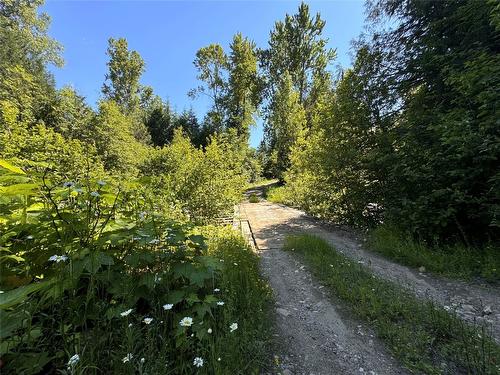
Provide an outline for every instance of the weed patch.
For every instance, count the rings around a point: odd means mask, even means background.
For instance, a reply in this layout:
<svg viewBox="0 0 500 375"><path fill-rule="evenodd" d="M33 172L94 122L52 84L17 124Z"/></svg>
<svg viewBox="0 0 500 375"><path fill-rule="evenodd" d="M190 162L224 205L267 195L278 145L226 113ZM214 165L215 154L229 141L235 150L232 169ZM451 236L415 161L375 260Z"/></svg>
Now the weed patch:
<svg viewBox="0 0 500 375"><path fill-rule="evenodd" d="M479 277L490 282L500 282L500 264L499 249L492 244L485 246L481 249L468 248L463 245L433 247L401 235L391 227L381 226L371 232L369 239L369 244L368 248L380 253L387 257L407 266L416 267L424 267L427 271L455 278L471 279L475 277Z"/></svg>

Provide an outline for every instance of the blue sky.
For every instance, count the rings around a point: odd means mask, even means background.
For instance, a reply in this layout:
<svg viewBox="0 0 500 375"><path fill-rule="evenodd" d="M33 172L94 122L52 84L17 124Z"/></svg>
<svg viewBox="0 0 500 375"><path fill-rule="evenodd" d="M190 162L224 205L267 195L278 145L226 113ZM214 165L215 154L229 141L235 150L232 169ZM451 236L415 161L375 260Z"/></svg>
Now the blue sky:
<svg viewBox="0 0 500 375"><path fill-rule="evenodd" d="M187 95L187 91L197 86L196 72L192 63L197 49L212 43L219 43L227 50L234 34L240 32L254 40L259 47L266 47L268 38L275 21L283 19L286 13L293 14L299 5L297 1L110 1L49 1L41 8L51 16L52 22L48 33L64 46L65 67L52 69L58 86L71 85L93 105L97 102L106 71L106 50L108 37L126 37L130 48L138 51L146 62L146 70L141 80L143 84L152 86L156 94L169 101L178 112L192 106L201 119L210 105L202 98L191 100ZM329 47L337 49L337 60L333 63L346 67L350 65L350 42L362 32L364 21L364 1L308 1L312 13L320 12L326 23L324 34L329 40ZM262 136L262 126L258 125L252 131L250 144L257 146Z"/></svg>

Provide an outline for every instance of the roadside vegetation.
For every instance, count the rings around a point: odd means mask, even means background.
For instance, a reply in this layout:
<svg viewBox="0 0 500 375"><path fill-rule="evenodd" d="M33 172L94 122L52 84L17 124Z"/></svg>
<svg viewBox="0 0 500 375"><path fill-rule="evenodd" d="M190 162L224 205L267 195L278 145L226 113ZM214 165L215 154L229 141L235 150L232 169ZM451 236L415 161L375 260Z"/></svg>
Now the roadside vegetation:
<svg viewBox="0 0 500 375"><path fill-rule="evenodd" d="M256 104L251 85L257 66L254 45L238 33L224 61L225 72L231 79L224 78L224 104L231 97L231 104L216 114L215 107L200 121L192 111L176 112L140 80L146 64L138 52L130 49L125 38L109 38L107 72L99 102L93 107L71 87L57 88L48 65L62 66L61 45L48 35L49 17L40 10L43 1L1 1L0 6L0 108L0 373L5 374L258 374L267 364L270 291L257 270L257 258L239 234L227 228L213 227L218 218L232 215L247 184L260 178L261 165L255 151L247 145ZM195 58L200 81L198 93L212 89L206 73L213 49L204 49Z"/></svg>
<svg viewBox="0 0 500 375"><path fill-rule="evenodd" d="M263 166L265 175L278 177L285 185L269 191L268 199L303 209L313 216L339 224L371 230L383 224L383 228L374 231L372 244L375 249L395 260L453 277L479 277L491 281L498 280L498 262L500 245L499 204L500 187L497 108L499 104L500 66L496 41L499 37L499 9L493 1L379 1L367 2L367 32L354 42L352 67L341 71L334 80L326 62L332 62L336 56L327 47L328 36L323 32L324 20L309 14L304 4L297 13L276 24L271 34L269 57L264 64L272 92L270 105L266 107L268 119L265 130ZM298 34L307 42L300 49L293 46Z"/></svg>
<svg viewBox="0 0 500 375"><path fill-rule="evenodd" d="M108 39L106 73L98 103L90 103L72 87L59 87L50 71L63 66L62 46L48 34L50 17L42 11L43 0L4 0L0 2L0 340L0 371L4 374L147 374L257 374L264 370L269 339L268 312L269 290L258 274L257 259L237 233L212 225L231 215L247 188L261 188L264 198L300 208L319 218L371 231L370 247L400 262L449 276L499 281L500 191L498 124L500 65L498 50L500 9L494 1L368 1L367 33L353 43L353 67L333 72L336 55L324 33L325 21L302 2L295 13L275 23L265 47L236 32L226 49L216 42L200 48L192 58L198 82L188 96L209 98L208 112L199 119L193 110L178 111L141 80L147 66L139 52L131 49L125 37ZM451 314L416 300L401 289L372 277L363 267L353 264L311 236L288 239L287 249L296 248L340 297L352 303L358 316L369 321L409 369L438 374L442 365L451 373L489 374L497 371L498 349L481 329L464 325ZM250 130L260 116L264 122L264 139L257 150L249 146Z"/></svg>
<svg viewBox="0 0 500 375"><path fill-rule="evenodd" d="M499 249L492 244L485 245L479 248L469 247L461 243L449 245L430 246L427 242L420 242L408 235L399 234L397 229L380 226L369 233L368 238L367 248L378 252L395 261L408 266L449 277L470 280L478 278L485 281L496 284L500 283L500 262Z"/></svg>
<svg viewBox="0 0 500 375"><path fill-rule="evenodd" d="M339 253L325 241L317 237L305 234L287 237L284 248L303 259L317 279L336 296L345 301L356 316L369 324L392 352L409 370L427 374L497 374L500 370L500 346L491 339L486 325L468 326L450 311L416 298L412 293L395 284L374 276L362 265Z"/></svg>
<svg viewBox="0 0 500 375"><path fill-rule="evenodd" d="M117 184L111 179L57 182L51 175L28 174L5 161L1 161L2 198L0 204L2 264L0 304L2 373L21 373L26 374L49 373L60 370L73 374L88 373L166 373L187 374L192 372L231 374L257 372L265 363L266 357L269 291L259 275L256 256L237 232L219 227L198 227L189 222L177 221L154 205L145 186L136 181Z"/></svg>

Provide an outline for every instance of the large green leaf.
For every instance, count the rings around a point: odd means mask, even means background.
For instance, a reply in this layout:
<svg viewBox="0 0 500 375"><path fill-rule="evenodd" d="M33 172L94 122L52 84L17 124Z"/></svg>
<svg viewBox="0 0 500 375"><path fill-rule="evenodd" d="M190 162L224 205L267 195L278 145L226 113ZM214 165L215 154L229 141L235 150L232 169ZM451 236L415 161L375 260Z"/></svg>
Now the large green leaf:
<svg viewBox="0 0 500 375"><path fill-rule="evenodd" d="M6 292L0 295L0 309L6 309L16 305L23 301L32 293L38 291L49 286L55 281L51 280L46 280L48 281L39 282L26 285L17 288Z"/></svg>
<svg viewBox="0 0 500 375"><path fill-rule="evenodd" d="M11 172L18 174L26 174L22 169L11 164L5 160L1 159L0 160L0 167L4 167L3 168L8 170Z"/></svg>
<svg viewBox="0 0 500 375"><path fill-rule="evenodd" d="M19 183L21 184L16 184L8 186L2 187L0 187L0 194L8 196L17 195L28 195L32 194L34 190L38 188L38 185L33 183Z"/></svg>

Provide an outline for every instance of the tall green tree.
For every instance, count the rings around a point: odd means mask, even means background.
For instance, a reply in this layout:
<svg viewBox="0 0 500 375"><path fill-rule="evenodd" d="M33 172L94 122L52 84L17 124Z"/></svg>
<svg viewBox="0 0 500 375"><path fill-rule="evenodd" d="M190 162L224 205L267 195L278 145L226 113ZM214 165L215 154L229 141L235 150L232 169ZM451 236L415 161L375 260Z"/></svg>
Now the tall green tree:
<svg viewBox="0 0 500 375"><path fill-rule="evenodd" d="M137 167L143 160L146 154L146 147L141 143L137 141L131 128L129 117L123 114L119 106L112 100L100 102L98 112L93 121L94 136L96 147L104 163L105 168L112 173L117 173L125 175L133 175L138 172Z"/></svg>
<svg viewBox="0 0 500 375"><path fill-rule="evenodd" d="M13 0L0 1L0 63L0 117L1 125L11 132L14 123L25 126L31 125L42 119L40 111L54 96L55 92L53 79L46 69L47 64L62 65L63 61L60 55L62 47L46 33L51 20L46 13L39 11L39 7L43 5L43 1Z"/></svg>
<svg viewBox="0 0 500 375"><path fill-rule="evenodd" d="M408 230L421 236L439 239L452 237L470 244L475 239L485 239L499 236L500 194L500 174L497 163L500 158L498 112L500 101L500 70L498 4L491 1L478 2L473 0L420 2L415 0L397 1L384 0L371 5L371 15L375 20L391 18L394 28L375 34L370 45L383 53L386 62L380 70L380 75L394 78L389 91L394 93L400 105L395 134L395 161L391 165L387 204L387 213L396 222Z"/></svg>
<svg viewBox="0 0 500 375"><path fill-rule="evenodd" d="M248 140L250 133L250 127L254 122L253 116L256 111L260 101L261 87L261 81L258 72L258 58L255 43L247 38L243 37L242 33L237 33L233 38L230 48L229 60L228 64L229 76L226 98L227 116L227 128L235 128L238 134Z"/></svg>
<svg viewBox="0 0 500 375"><path fill-rule="evenodd" d="M266 168L272 168L275 176L281 179L283 178L283 173L290 167L290 152L291 148L297 140L301 133L305 128L306 117L304 109L300 102L300 95L294 88L291 75L285 72L284 76L270 105L270 112L267 131L269 139L269 144L271 148L270 157L270 161L271 165Z"/></svg>
<svg viewBox="0 0 500 375"><path fill-rule="evenodd" d="M201 131L202 130L199 123L198 119L192 108L180 113L175 119L175 128L179 128L182 129L183 133L190 138L191 142L197 147L199 147L206 144L205 140Z"/></svg>
<svg viewBox="0 0 500 375"><path fill-rule="evenodd" d="M327 70L328 65L335 57L335 51L327 48L328 39L322 36L325 23L318 12L314 17L310 15L309 6L305 3L300 3L297 14L291 15L286 15L285 20L276 22L274 28L270 33L269 48L263 52L263 62L268 78L269 90L272 95L286 71L290 74L295 89L299 95L299 103L304 104L314 88L320 88L319 83L313 81L328 81L329 77Z"/></svg>
<svg viewBox="0 0 500 375"><path fill-rule="evenodd" d="M289 137L279 129L273 127L281 125L271 119L275 114L279 92L283 87L284 76L291 80L292 86L298 96L298 104L303 108L307 126L310 127L317 109L317 105L327 93L331 83L331 79L328 67L335 57L335 51L326 47L329 40L322 36L325 23L321 18L319 13L313 17L310 13L308 4L301 3L296 14L292 15L286 15L285 20L276 22L274 28L271 32L268 49L261 51L261 61L266 77L266 96L268 104L266 108L265 145L264 149L268 155L265 169L267 174L271 174L267 167L273 165L277 154L282 154L284 164L280 162L281 166L276 169L280 177L284 171L283 167L288 164L289 156L282 153L290 147L283 148L278 151L275 147L280 144L289 144ZM280 140L281 135L287 139Z"/></svg>
<svg viewBox="0 0 500 375"><path fill-rule="evenodd" d="M194 65L198 72L197 78L201 83L198 87L190 91L189 94L192 98L198 95L206 95L212 102L212 108L207 114L206 119L207 125L211 128L213 132L220 132L224 129L225 111L224 103L227 89L227 80L228 58L223 49L219 44L212 44L198 50L194 61Z"/></svg>
<svg viewBox="0 0 500 375"><path fill-rule="evenodd" d="M139 107L141 90L140 79L145 67L144 61L137 51L129 51L127 39L123 38L115 39L110 37L107 53L109 57L108 65L108 72L106 75L106 81L103 85L102 90L105 98L113 100L117 103L125 114L133 113Z"/></svg>
<svg viewBox="0 0 500 375"><path fill-rule="evenodd" d="M169 143L172 139L174 134L175 120L175 115L168 102L164 102L160 97L155 97L145 111L144 117L145 117L144 123L151 137L153 145L161 147Z"/></svg>

